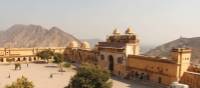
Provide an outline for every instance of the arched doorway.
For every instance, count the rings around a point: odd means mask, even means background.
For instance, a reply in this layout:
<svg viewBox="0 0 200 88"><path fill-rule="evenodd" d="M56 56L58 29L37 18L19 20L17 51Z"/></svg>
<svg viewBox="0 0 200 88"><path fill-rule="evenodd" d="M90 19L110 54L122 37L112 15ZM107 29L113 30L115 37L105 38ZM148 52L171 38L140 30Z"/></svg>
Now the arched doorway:
<svg viewBox="0 0 200 88"><path fill-rule="evenodd" d="M35 62L37 60L35 56L34 59Z"/></svg>
<svg viewBox="0 0 200 88"><path fill-rule="evenodd" d="M26 61L26 59L27 58L23 57L23 61Z"/></svg>
<svg viewBox="0 0 200 88"><path fill-rule="evenodd" d="M20 61L20 58L17 58L17 61Z"/></svg>
<svg viewBox="0 0 200 88"><path fill-rule="evenodd" d="M162 78L160 77L158 77L158 83L162 83Z"/></svg>
<svg viewBox="0 0 200 88"><path fill-rule="evenodd" d="M109 58L109 69L112 73L114 69L114 60L112 55L109 55L108 60Z"/></svg>
<svg viewBox="0 0 200 88"><path fill-rule="evenodd" d="M32 58L30 56L29 59L30 63L32 60Z"/></svg>

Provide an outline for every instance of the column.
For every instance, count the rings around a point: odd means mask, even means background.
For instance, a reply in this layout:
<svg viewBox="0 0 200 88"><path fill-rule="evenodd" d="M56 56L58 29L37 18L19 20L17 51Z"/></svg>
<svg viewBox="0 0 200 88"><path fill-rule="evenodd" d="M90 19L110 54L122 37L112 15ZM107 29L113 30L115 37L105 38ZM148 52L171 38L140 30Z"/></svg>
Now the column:
<svg viewBox="0 0 200 88"><path fill-rule="evenodd" d="M6 63L7 62L7 58L3 58L3 62Z"/></svg>

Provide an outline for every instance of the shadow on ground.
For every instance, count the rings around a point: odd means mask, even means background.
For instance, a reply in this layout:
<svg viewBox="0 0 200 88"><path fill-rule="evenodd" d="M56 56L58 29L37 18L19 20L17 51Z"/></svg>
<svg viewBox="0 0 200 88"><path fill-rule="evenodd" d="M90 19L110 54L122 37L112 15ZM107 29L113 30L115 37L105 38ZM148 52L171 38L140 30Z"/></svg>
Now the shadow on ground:
<svg viewBox="0 0 200 88"><path fill-rule="evenodd" d="M56 66L44 66L47 68L59 68Z"/></svg>

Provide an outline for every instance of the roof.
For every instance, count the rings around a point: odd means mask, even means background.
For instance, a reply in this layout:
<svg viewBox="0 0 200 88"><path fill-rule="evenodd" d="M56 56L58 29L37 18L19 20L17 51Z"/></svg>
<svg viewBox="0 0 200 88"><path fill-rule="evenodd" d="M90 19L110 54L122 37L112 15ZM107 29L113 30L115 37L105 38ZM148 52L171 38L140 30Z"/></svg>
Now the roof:
<svg viewBox="0 0 200 88"><path fill-rule="evenodd" d="M85 42L82 42L80 47L83 49L90 49L90 44L88 42L84 41Z"/></svg>
<svg viewBox="0 0 200 88"><path fill-rule="evenodd" d="M134 34L133 29L130 27L129 26L125 32L125 34Z"/></svg>
<svg viewBox="0 0 200 88"><path fill-rule="evenodd" d="M175 61L172 60L167 58L157 57L146 56L140 55L129 55L128 58L141 59L152 61L154 61L166 63L170 63L175 64Z"/></svg>

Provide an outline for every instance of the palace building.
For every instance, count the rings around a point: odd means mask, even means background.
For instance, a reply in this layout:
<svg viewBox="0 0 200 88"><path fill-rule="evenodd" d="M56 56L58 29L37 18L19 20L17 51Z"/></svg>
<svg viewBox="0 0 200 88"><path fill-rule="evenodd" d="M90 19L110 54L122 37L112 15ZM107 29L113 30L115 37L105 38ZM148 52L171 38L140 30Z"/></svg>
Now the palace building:
<svg viewBox="0 0 200 88"><path fill-rule="evenodd" d="M197 71L200 71L200 68L194 68L190 61L191 57L191 51L193 51L189 48L175 48L171 50L171 56L170 58L155 56L149 56L141 55L140 52L140 42L135 32L129 26L123 35L116 28L111 35L107 37L106 41L102 42L100 42L94 47L96 48L91 48L89 43L85 42L81 43L83 44L78 44L77 42L73 41L69 43L64 52L66 58L77 63L92 63L96 65L98 65L104 69L108 69L113 75L132 80L132 79L136 79L148 81L164 85L169 85L174 82L180 82L186 84L190 86L190 88L200 88L200 73ZM188 70L191 69L193 70Z"/></svg>
<svg viewBox="0 0 200 88"><path fill-rule="evenodd" d="M65 47L49 47L45 48L0 48L0 63L16 62L31 62L40 60L41 59L37 57L36 54L41 51L46 50L48 49L54 51L52 52L56 52L63 53L65 49Z"/></svg>

